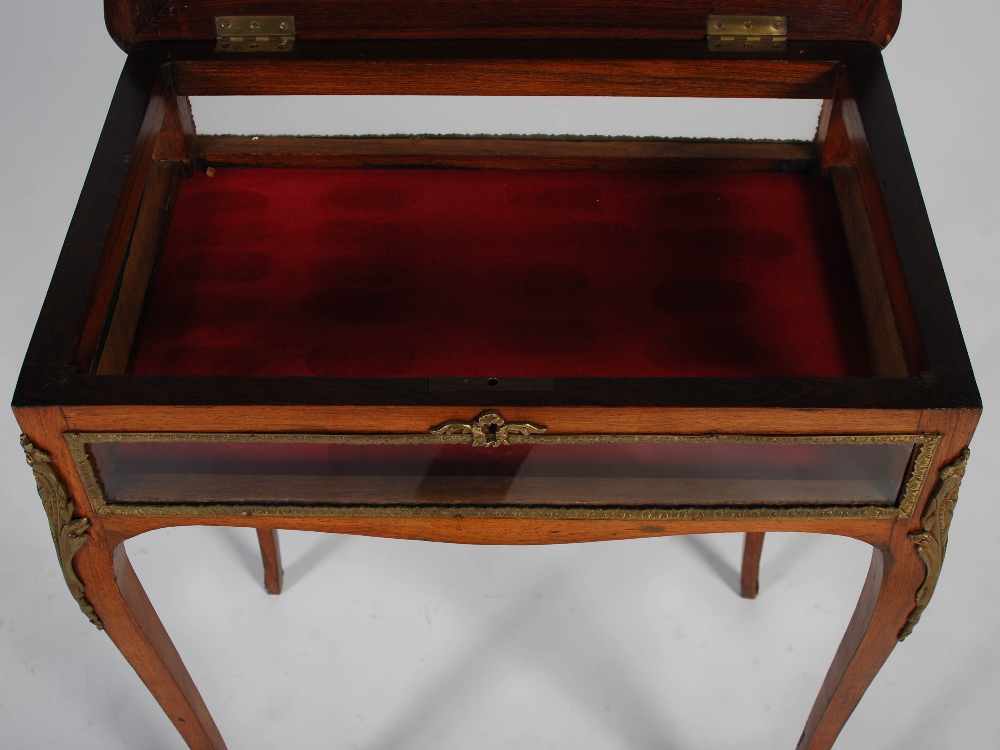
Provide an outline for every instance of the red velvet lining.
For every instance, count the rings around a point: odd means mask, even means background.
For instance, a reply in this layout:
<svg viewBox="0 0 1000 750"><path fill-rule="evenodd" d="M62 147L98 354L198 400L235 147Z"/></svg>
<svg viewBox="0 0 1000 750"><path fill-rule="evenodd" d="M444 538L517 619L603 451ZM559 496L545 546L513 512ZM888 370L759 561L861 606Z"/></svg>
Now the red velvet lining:
<svg viewBox="0 0 1000 750"><path fill-rule="evenodd" d="M145 311L134 359L135 374L386 377L482 377L861 376L869 374L853 281L836 206L828 186L818 177L796 174L542 171L218 169L212 179L200 173L183 183Z"/></svg>

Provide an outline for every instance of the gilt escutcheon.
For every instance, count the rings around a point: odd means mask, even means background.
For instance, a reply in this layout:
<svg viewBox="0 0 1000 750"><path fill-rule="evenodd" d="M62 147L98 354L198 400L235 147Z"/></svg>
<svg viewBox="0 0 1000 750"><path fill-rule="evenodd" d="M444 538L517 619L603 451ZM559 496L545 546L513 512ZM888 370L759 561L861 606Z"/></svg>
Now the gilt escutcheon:
<svg viewBox="0 0 1000 750"><path fill-rule="evenodd" d="M539 435L546 432L546 428L526 422L507 422L498 411L485 411L470 422L463 422L459 420L448 421L435 428L431 429L431 434L442 436L467 435L471 436L471 445L478 447L497 447L510 444L510 435Z"/></svg>

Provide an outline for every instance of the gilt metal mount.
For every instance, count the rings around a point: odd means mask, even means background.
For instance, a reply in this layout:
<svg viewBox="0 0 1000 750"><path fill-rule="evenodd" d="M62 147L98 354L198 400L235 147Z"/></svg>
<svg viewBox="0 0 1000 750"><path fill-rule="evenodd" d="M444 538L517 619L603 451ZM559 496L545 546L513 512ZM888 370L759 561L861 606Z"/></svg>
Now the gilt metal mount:
<svg viewBox="0 0 1000 750"><path fill-rule="evenodd" d="M546 428L527 422L518 423L506 421L498 411L485 411L470 422L463 422L459 420L448 421L431 430L432 435L446 436L459 435L471 435L472 446L483 447L496 447L510 444L509 436L514 435L539 435L546 432Z"/></svg>
<svg viewBox="0 0 1000 750"><path fill-rule="evenodd" d="M965 474L970 452L967 447L955 462L941 470L939 475L941 482L935 494L928 503L921 521L921 531L910 533L909 538L916 547L916 551L926 566L927 572L924 582L916 594L916 604L898 638L902 641L911 634L934 593L940 575L948 541L948 535L961 483Z"/></svg>
<svg viewBox="0 0 1000 750"><path fill-rule="evenodd" d="M57 555L67 586L83 612L98 629L103 629L103 624L85 597L84 585L77 576L72 564L73 558L86 541L90 522L88 518L73 518L74 507L52 466L50 456L45 452L35 447L27 436L21 434L20 443L25 453L27 462L34 474L38 492L49 520L50 528Z"/></svg>

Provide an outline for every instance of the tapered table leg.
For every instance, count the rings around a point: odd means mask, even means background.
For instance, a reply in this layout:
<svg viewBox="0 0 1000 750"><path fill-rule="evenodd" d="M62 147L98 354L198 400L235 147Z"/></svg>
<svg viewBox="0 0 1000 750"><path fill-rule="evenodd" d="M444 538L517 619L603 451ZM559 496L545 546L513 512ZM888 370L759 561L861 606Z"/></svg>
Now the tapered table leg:
<svg viewBox="0 0 1000 750"><path fill-rule="evenodd" d="M756 598L759 588L759 568L763 542L765 534L761 532L746 532L745 537L741 573L741 597L751 599Z"/></svg>
<svg viewBox="0 0 1000 750"><path fill-rule="evenodd" d="M276 595L282 593L283 575L277 529L263 529L257 528L257 534L263 563L265 588L269 594Z"/></svg>
<svg viewBox="0 0 1000 750"><path fill-rule="evenodd" d="M121 536L108 537L102 525L81 513L62 480L69 458L59 435L46 434L50 426L34 415L24 418L38 435L34 440L22 434L21 444L35 477L38 491L48 517L58 559L71 594L93 624L104 630L135 670L188 745L191 750L225 750L226 746L198 690L146 595L129 561ZM35 440L52 449L51 453L39 448ZM56 429L65 428L57 422Z"/></svg>

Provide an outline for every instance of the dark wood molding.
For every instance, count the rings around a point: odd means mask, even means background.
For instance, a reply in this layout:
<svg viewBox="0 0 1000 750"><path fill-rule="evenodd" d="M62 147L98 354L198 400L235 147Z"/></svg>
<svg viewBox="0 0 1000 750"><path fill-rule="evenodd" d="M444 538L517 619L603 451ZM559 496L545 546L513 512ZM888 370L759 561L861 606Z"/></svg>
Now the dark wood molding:
<svg viewBox="0 0 1000 750"><path fill-rule="evenodd" d="M881 377L907 377L909 373L892 303L879 253L878 243L870 222L860 178L855 168L846 166L833 166L828 170L836 191L855 278L865 329L865 335L872 374Z"/></svg>
<svg viewBox="0 0 1000 750"><path fill-rule="evenodd" d="M881 54L875 52L848 63L847 69L854 98L867 141L871 160L897 251L899 261L928 362L928 368L920 374L921 382L953 393L968 406L981 407L981 399L920 189L917 177Z"/></svg>
<svg viewBox="0 0 1000 750"><path fill-rule="evenodd" d="M153 39L136 42L132 49L166 62L175 60L301 62L365 60L370 61L409 60L546 60L550 61L595 60L668 60L709 61L732 60L783 62L850 61L879 48L870 42L843 40L789 41L786 51L742 53L710 51L704 40L643 39L636 40L600 39L341 39L297 40L293 49L285 52L217 53L213 40Z"/></svg>
<svg viewBox="0 0 1000 750"><path fill-rule="evenodd" d="M124 51L128 52L136 40L148 25L167 4L170 0L130 0L126 2L119 0L104 0L105 18L107 30L112 38Z"/></svg>
<svg viewBox="0 0 1000 750"><path fill-rule="evenodd" d="M139 322L149 282L163 238L180 180L181 163L177 161L154 161L148 174L126 258L124 259L120 286L96 370L97 374L124 374L128 366L134 338Z"/></svg>
<svg viewBox="0 0 1000 750"><path fill-rule="evenodd" d="M131 55L127 60L120 79L86 179L28 349L14 395L14 404L26 402L34 392L71 375L70 365L91 296L92 285L98 274L109 238L115 226L129 218L119 210L122 198L136 192L132 185L147 167L135 154L141 147L141 138L149 104L159 80L159 63L145 55Z"/></svg>
<svg viewBox="0 0 1000 750"><path fill-rule="evenodd" d="M744 142L679 139L620 139L516 137L341 137L198 136L195 145L195 156L203 163L213 165L287 167L410 167L414 166L493 169L544 169L724 171L807 172L815 166L815 145L807 142Z"/></svg>
<svg viewBox="0 0 1000 750"><path fill-rule="evenodd" d="M172 95L159 75L153 85L132 154L129 158L129 167L114 217L110 225L99 267L93 279L86 315L79 333L75 351L71 363L79 372L91 372L95 370L97 356L105 335L121 279L121 273L135 227L144 184L157 147Z"/></svg>
<svg viewBox="0 0 1000 750"><path fill-rule="evenodd" d="M699 59L619 57L561 59L508 57L433 57L340 59L260 58L215 57L210 59L178 59L170 63L171 77L179 95L363 95L590 96L658 96L790 98L826 98L832 91L838 62L831 60L801 60L791 64L783 59Z"/></svg>
<svg viewBox="0 0 1000 750"><path fill-rule="evenodd" d="M610 379L556 378L552 391L509 391L502 394L491 391L431 391L425 378L362 379L305 377L267 378L243 377L198 377L69 375L21 399L19 406L68 405L309 405L406 406L439 405L480 407L519 406L573 406L726 407L888 409L981 408L977 401L961 391L942 389L940 385L915 378L725 378Z"/></svg>
<svg viewBox="0 0 1000 750"><path fill-rule="evenodd" d="M375 12L367 0L287 0L279 3L266 0L202 0L196 3L173 0L165 4L159 0L160 12L145 26L135 21L128 28L137 29L139 39L215 39L214 17L222 15L294 15L297 34L300 39L418 39L560 38L675 39L704 40L708 15L721 12L740 12L789 16L789 35L796 40L845 39L886 44L898 21L902 0L779 0L760 6L743 2L741 8L723 8L710 0L667 0L657 3L623 0L611 4L588 0L554 0L546 3L518 0L498 3L487 0L458 0L444 4L433 0L384 0ZM107 9L127 4L145 20L154 4L151 0L107 0ZM116 15L128 15L128 10L119 8Z"/></svg>
<svg viewBox="0 0 1000 750"><path fill-rule="evenodd" d="M871 0L845 0L845 5L852 11L859 26L868 37L882 48L889 44L895 34L900 22L902 2L871 2Z"/></svg>

